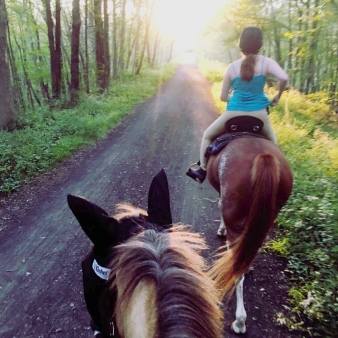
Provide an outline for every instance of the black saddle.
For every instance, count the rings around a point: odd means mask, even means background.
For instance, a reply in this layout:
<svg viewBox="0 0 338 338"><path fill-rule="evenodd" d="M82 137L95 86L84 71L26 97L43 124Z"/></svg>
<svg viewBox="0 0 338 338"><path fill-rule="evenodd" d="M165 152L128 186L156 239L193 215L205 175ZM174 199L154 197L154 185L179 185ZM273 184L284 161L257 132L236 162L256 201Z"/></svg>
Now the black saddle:
<svg viewBox="0 0 338 338"><path fill-rule="evenodd" d="M244 137L248 138L261 138L268 139L261 134L264 124L261 120L255 117L249 116L243 115L245 116L239 116L229 119L225 124L225 133L214 140L207 148L205 156L208 158L212 155L214 155L221 151L228 143L235 139Z"/></svg>
<svg viewBox="0 0 338 338"><path fill-rule="evenodd" d="M238 116L228 120L225 124L225 133L244 132L246 132L256 134L261 134L264 123L259 119L255 117L249 116Z"/></svg>

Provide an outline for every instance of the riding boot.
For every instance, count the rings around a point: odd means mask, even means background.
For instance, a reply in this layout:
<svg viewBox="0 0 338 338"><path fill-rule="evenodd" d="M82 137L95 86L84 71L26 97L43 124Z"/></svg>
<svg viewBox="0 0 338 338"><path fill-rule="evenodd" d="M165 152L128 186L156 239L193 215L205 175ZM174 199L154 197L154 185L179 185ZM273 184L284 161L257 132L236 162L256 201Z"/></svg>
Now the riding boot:
<svg viewBox="0 0 338 338"><path fill-rule="evenodd" d="M186 174L188 176L195 180L195 181L199 183L203 183L206 177L207 172L203 169L200 166L200 161L198 161L198 162L191 165L187 171ZM193 169L192 167L194 166L199 166L199 168L197 169Z"/></svg>

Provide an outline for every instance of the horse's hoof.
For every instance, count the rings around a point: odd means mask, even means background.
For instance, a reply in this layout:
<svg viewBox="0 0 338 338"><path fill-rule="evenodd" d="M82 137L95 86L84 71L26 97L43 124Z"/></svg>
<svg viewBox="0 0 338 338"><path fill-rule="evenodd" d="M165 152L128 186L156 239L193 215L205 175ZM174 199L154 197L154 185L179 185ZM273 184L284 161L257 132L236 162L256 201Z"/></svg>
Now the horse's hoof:
<svg viewBox="0 0 338 338"><path fill-rule="evenodd" d="M246 328L245 324L242 324L241 327L239 327L236 325L236 321L234 321L231 325L231 331L232 331L237 334L244 334L246 332Z"/></svg>
<svg viewBox="0 0 338 338"><path fill-rule="evenodd" d="M217 235L217 236L221 237L225 237L226 235L226 230L224 229L225 230L219 229L218 228Z"/></svg>

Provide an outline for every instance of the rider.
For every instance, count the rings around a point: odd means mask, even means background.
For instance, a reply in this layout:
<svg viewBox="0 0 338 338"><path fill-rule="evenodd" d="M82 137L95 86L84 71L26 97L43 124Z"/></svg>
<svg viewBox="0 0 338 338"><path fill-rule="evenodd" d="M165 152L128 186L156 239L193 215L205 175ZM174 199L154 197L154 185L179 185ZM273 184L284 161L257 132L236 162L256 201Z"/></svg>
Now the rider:
<svg viewBox="0 0 338 338"><path fill-rule="evenodd" d="M243 115L247 115L256 117L263 121L264 125L261 133L274 143L278 143L275 134L269 119L267 107L270 105L277 105L282 94L285 89L288 79L288 75L279 65L275 60L258 54L262 46L263 39L261 30L255 26L247 26L240 35L239 44L243 57L230 64L224 76L221 94L221 100L228 103L225 113L212 123L204 132L200 149L200 159L199 163L195 164L201 166L197 169L189 168L186 174L201 184L206 179L206 172L207 160L205 156L206 149L214 139L224 132L225 122L236 116ZM271 102L264 93L264 89L267 74L271 74L279 80L279 90ZM229 91L233 91L232 95Z"/></svg>

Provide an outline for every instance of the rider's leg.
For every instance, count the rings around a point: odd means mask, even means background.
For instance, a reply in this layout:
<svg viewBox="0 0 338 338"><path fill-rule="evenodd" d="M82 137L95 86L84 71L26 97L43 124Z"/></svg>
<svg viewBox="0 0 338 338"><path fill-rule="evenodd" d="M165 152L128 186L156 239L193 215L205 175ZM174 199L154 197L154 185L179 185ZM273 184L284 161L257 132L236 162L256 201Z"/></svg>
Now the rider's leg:
<svg viewBox="0 0 338 338"><path fill-rule="evenodd" d="M224 113L211 124L205 131L202 138L200 149L200 167L204 170L206 170L207 164L207 159L205 156L206 150L207 148L214 139L223 133L224 133L225 129L225 124L230 117L229 116L228 111Z"/></svg>
<svg viewBox="0 0 338 338"><path fill-rule="evenodd" d="M207 159L205 156L206 150L212 141L214 139L218 136L224 132L224 123L228 120L227 113L224 113L209 126L205 131L203 135L200 147L200 155L199 168L197 169L189 168L186 174L198 182L202 184L206 177Z"/></svg>
<svg viewBox="0 0 338 338"><path fill-rule="evenodd" d="M262 134L274 143L277 144L277 138L272 126L269 116L266 112L266 115L263 121L264 123L263 129L262 130Z"/></svg>

